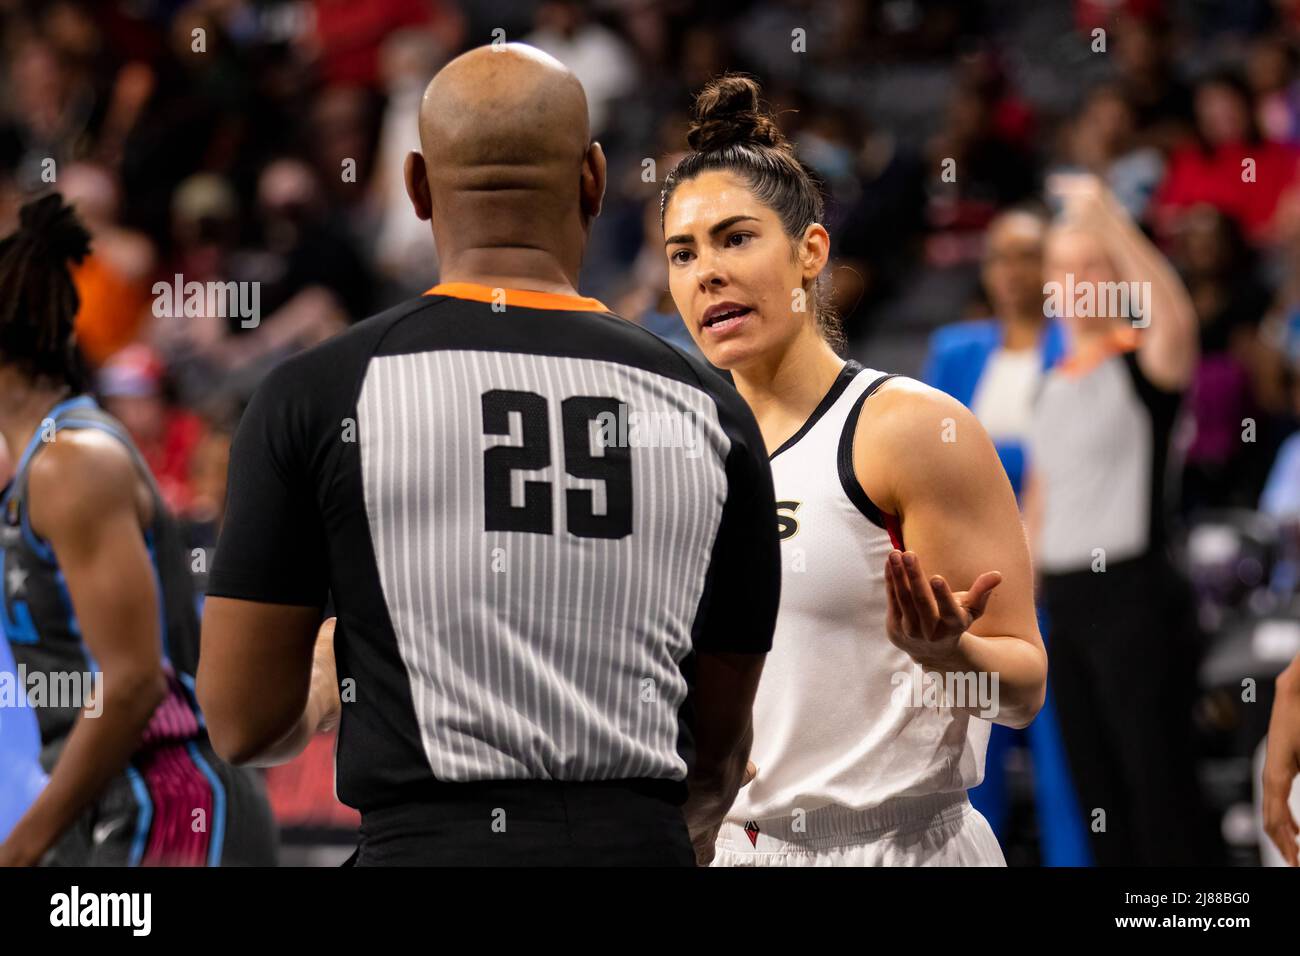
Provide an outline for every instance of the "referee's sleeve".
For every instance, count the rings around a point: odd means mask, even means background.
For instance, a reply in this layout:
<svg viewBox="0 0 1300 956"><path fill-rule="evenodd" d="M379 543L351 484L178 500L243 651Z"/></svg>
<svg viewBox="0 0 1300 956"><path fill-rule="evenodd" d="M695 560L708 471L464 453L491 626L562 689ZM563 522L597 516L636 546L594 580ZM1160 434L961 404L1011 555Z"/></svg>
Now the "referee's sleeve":
<svg viewBox="0 0 1300 956"><path fill-rule="evenodd" d="M716 537L695 631L695 650L708 652L767 653L771 648L780 596L781 564L772 476L763 438L747 405L730 386L718 379L715 395L721 422L732 443L726 461L727 495Z"/></svg>
<svg viewBox="0 0 1300 956"><path fill-rule="evenodd" d="M303 410L293 408L305 392L289 387L282 367L269 374L254 395L242 417L231 448L224 522L209 579L208 595L267 603L323 607L329 587L327 542L316 499L316 487L306 463Z"/></svg>

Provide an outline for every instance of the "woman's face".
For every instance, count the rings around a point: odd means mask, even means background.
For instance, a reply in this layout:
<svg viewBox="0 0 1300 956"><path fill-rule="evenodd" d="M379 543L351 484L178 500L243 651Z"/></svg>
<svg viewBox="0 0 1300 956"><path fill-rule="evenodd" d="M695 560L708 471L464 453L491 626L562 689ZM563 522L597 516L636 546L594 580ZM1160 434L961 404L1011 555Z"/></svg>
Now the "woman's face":
<svg viewBox="0 0 1300 956"><path fill-rule="evenodd" d="M1057 226L1049 230L1045 245L1044 268L1044 281L1048 284L1055 283L1062 294L1062 313L1059 317L1069 330L1072 338L1110 326L1116 317L1097 315L1100 291L1116 279L1112 264L1098 240L1089 232L1067 226ZM1078 299L1078 291L1090 286L1093 297L1093 314L1085 316L1077 315L1074 306ZM1070 298L1069 290L1076 290L1075 298Z"/></svg>
<svg viewBox="0 0 1300 956"><path fill-rule="evenodd" d="M828 238L823 227L813 223L798 242L792 243L773 210L757 200L739 178L727 172L709 171L678 186L667 205L664 222L670 291L681 318L704 356L717 368L734 369L759 359L780 354L814 318L811 294L805 294L805 286L820 273L827 260Z"/></svg>
<svg viewBox="0 0 1300 956"><path fill-rule="evenodd" d="M1096 96L1088 105L1084 116L1086 135L1097 137L1107 149L1119 149L1128 138L1132 130L1133 120L1129 107L1122 97L1108 91Z"/></svg>
<svg viewBox="0 0 1300 956"><path fill-rule="evenodd" d="M1030 312L1041 312L1043 300L1043 261L1044 225L1034 217L1021 214L1008 214L995 221L989 230L982 275L994 313L1002 317Z"/></svg>
<svg viewBox="0 0 1300 956"><path fill-rule="evenodd" d="M1182 259L1187 269L1196 274L1219 274L1230 265L1231 253L1220 212L1209 206L1197 206L1185 213L1180 222Z"/></svg>
<svg viewBox="0 0 1300 956"><path fill-rule="evenodd" d="M1208 83L1197 90L1195 97L1195 108L1198 126L1207 141L1213 146L1241 142L1246 139L1249 129L1249 106L1232 87L1214 83Z"/></svg>

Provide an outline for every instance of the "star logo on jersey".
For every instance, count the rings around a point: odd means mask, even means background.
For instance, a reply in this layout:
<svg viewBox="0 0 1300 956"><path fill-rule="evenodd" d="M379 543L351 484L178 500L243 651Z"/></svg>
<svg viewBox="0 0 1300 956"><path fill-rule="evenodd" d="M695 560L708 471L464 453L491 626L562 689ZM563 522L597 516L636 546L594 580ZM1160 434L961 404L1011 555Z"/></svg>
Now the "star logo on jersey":
<svg viewBox="0 0 1300 956"><path fill-rule="evenodd" d="M752 845L756 847L756 843L757 837L760 831L758 826L754 820L748 820L744 826L744 830Z"/></svg>
<svg viewBox="0 0 1300 956"><path fill-rule="evenodd" d="M21 595L25 588L25 584L28 573L26 570L19 567L13 567L7 573L7 580L9 592L13 596L17 596Z"/></svg>
<svg viewBox="0 0 1300 956"><path fill-rule="evenodd" d="M118 821L109 821L109 822L98 824L93 829L93 843L97 845L106 842L118 826Z"/></svg>

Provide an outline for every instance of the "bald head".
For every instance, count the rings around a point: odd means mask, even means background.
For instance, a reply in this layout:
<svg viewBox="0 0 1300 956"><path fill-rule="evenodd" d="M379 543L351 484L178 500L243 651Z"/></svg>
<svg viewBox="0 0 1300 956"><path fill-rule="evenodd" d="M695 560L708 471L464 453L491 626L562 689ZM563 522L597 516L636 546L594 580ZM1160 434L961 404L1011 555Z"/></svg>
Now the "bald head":
<svg viewBox="0 0 1300 956"><path fill-rule="evenodd" d="M586 94L576 76L558 60L528 45L513 43L474 49L452 60L431 80L422 100L419 122L422 153L408 155L406 173L408 191L419 218L431 220L442 263L468 248L481 260L484 250L533 247L562 261L576 273L591 220L599 211L605 184L605 163L599 145L591 142Z"/></svg>
<svg viewBox="0 0 1300 956"><path fill-rule="evenodd" d="M553 57L521 43L473 49L448 63L431 81L421 102L420 135L426 162L434 167L486 163L533 166L564 159L576 168L591 140L585 91L570 70Z"/></svg>

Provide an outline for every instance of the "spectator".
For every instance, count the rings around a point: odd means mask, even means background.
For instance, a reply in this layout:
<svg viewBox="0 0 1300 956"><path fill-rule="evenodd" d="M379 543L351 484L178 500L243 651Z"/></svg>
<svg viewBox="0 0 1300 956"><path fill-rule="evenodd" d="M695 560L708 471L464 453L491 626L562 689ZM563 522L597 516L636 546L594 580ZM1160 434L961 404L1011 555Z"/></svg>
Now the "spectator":
<svg viewBox="0 0 1300 956"><path fill-rule="evenodd" d="M1261 321L1269 305L1270 291L1257 274L1255 257L1234 220L1208 205L1192 207L1182 218L1173 249L1197 315L1201 352L1189 396L1189 411L1194 430L1184 457L1182 507L1187 512L1206 507L1251 507L1257 499L1273 445L1267 428L1262 426L1262 408L1252 384L1253 349ZM1243 432L1253 420L1257 426L1251 440L1243 440Z"/></svg>
<svg viewBox="0 0 1300 956"><path fill-rule="evenodd" d="M1287 368L1285 378L1291 400L1290 423L1294 429L1281 445L1270 470L1259 504L1260 511L1274 519L1277 524L1281 541L1279 559L1273 571L1271 587L1276 594L1291 595L1300 590L1300 362Z"/></svg>
<svg viewBox="0 0 1300 956"><path fill-rule="evenodd" d="M947 392L971 408L992 439L1017 497L1021 494L1024 454L1034 400L1044 375L1060 358L1064 345L1060 324L1045 317L1043 298L1043 242L1047 224L1039 215L1023 209L1001 213L989 226L983 269L983 282L996 317L947 325L933 335L923 377L927 383ZM1049 865L1081 865L1089 860L1076 798L1068 774L1053 705L1050 696L1033 724L1022 733L995 724L990 737L984 782L970 793L972 801L1000 836L1006 825L1008 806L1004 766L1009 748L1026 737L1032 753L1037 813L1044 862Z"/></svg>
<svg viewBox="0 0 1300 956"><path fill-rule="evenodd" d="M355 3L348 0L313 0L314 30L304 41L305 53L318 64L322 79L329 85L354 85L377 89L380 82L380 51L385 38L396 30L415 28L425 31L445 50L457 49L463 38L463 16L455 6L442 0L368 0L364 3Z"/></svg>
<svg viewBox="0 0 1300 956"><path fill-rule="evenodd" d="M1256 104L1256 122L1263 136L1272 141L1294 143L1300 140L1300 92L1296 85L1297 58L1295 49L1283 36L1271 35L1257 38L1251 45L1246 64L1247 80Z"/></svg>
<svg viewBox="0 0 1300 956"><path fill-rule="evenodd" d="M108 170L87 164L75 164L65 172L63 182L65 194L92 236L92 253L72 271L81 301L76 323L78 343L90 365L97 367L138 337L148 316L150 299L149 280L156 266L156 253L153 243L143 233L120 226L118 220L120 198L116 182Z"/></svg>
<svg viewBox="0 0 1300 956"><path fill-rule="evenodd" d="M1194 373L1197 348L1195 314L1179 278L1094 176L1057 179L1053 187L1064 204L1063 221L1050 232L1045 252L1050 299L1066 330L1066 357L1048 375L1036 406L1028 447L1029 470L1025 506L1051 638L1049 648L1052 678L1070 765L1088 821L1093 856L1100 865L1203 864L1219 860L1218 834L1203 806L1195 769L1191 722L1196 669L1194 603L1188 586L1168 557L1163 476L1178 407ZM1096 306L1107 283L1148 283L1150 301L1088 308L1076 293L1092 289Z"/></svg>
<svg viewBox="0 0 1300 956"><path fill-rule="evenodd" d="M1121 88L1114 84L1100 86L1089 94L1078 117L1066 127L1065 162L1058 171L1088 172L1100 177L1133 219L1143 221L1151 197L1161 180L1164 170L1162 158L1158 149L1138 142L1135 112Z"/></svg>
<svg viewBox="0 0 1300 956"><path fill-rule="evenodd" d="M49 183L51 171L57 176L58 165L73 160L78 139L87 133L95 114L95 94L88 77L75 70L53 45L42 38L32 35L14 49L7 71L8 116L0 123L0 141L13 167L20 186L30 193Z"/></svg>
<svg viewBox="0 0 1300 956"><path fill-rule="evenodd" d="M195 450L202 440L204 430L201 420L192 412L174 405L165 394L164 368L157 354L145 345L137 344L127 347L109 360L99 374L97 388L103 407L124 425L145 459L169 510L177 516L184 516L193 505L194 491L190 474Z"/></svg>
<svg viewBox="0 0 1300 956"><path fill-rule="evenodd" d="M978 260L983 233L997 210L1028 198L1036 191L1036 171L1019 126L1010 135L1002 118L1002 84L989 81L982 70L973 67L964 73L949 102L944 127L928 143L928 167L931 173L928 219L932 234L926 244L928 262L940 266Z"/></svg>
<svg viewBox="0 0 1300 956"><path fill-rule="evenodd" d="M1292 146L1263 139L1256 123L1255 109L1249 89L1234 73L1219 72L1201 81L1196 88L1196 140L1177 148L1170 157L1168 171L1154 199L1153 213L1158 233L1166 239L1172 236L1179 216L1195 204L1209 203L1236 220L1251 242L1263 245L1275 241L1274 215L1281 197L1296 181L1299 152Z"/></svg>
<svg viewBox="0 0 1300 956"><path fill-rule="evenodd" d="M1269 472L1268 479L1259 503L1260 510L1281 522L1288 522L1300 526L1300 364L1290 367L1287 376L1291 401L1292 418L1297 429L1283 443Z"/></svg>
<svg viewBox="0 0 1300 956"><path fill-rule="evenodd" d="M1117 69L1116 81L1136 113L1136 126L1140 142L1167 152L1192 130L1194 109L1191 92L1174 67L1176 36L1174 25L1158 10L1123 12L1116 18L1113 29L1115 62Z"/></svg>
<svg viewBox="0 0 1300 956"><path fill-rule="evenodd" d="M418 137L418 115L424 88L446 57L424 32L405 30L391 35L384 44L381 63L387 94L387 104L383 117L374 172L369 187L379 218L375 249L377 269L394 285L393 296L400 299L416 295L435 284L437 279L437 257L430 232L421 221L411 215L402 174L403 164L408 153L420 148Z"/></svg>
<svg viewBox="0 0 1300 956"><path fill-rule="evenodd" d="M538 6L534 30L523 41L553 56L572 70L582 84L587 96L592 136L598 139L610 120L611 110L616 100L632 91L637 81L631 50L617 34L588 17L585 4L569 0L546 0Z"/></svg>
<svg viewBox="0 0 1300 956"><path fill-rule="evenodd" d="M1024 209L1001 214L990 224L983 268L984 285L996 318L947 325L933 335L922 378L973 409L993 440L1017 497L1021 494L1024 465L1023 445L1028 435L1033 401L1045 373L1060 359L1065 345L1060 324L1045 316L1044 303L1042 245L1046 227L1040 216Z"/></svg>

